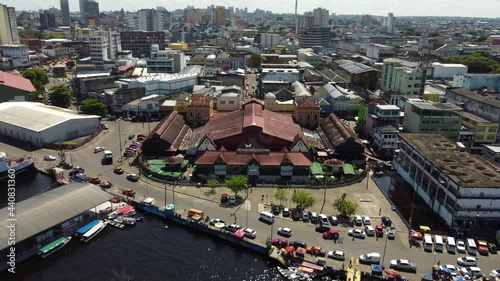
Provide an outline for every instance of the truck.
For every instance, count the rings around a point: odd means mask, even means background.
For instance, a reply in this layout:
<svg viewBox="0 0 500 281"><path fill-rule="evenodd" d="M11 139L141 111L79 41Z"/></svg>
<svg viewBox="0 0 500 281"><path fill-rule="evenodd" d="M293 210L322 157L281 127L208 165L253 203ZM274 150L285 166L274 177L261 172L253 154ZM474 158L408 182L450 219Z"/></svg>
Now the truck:
<svg viewBox="0 0 500 281"><path fill-rule="evenodd" d="M408 260L403 259L399 259L397 260L391 260L390 263L390 268L393 269L403 271L412 272L416 273L417 269L417 268L416 264Z"/></svg>

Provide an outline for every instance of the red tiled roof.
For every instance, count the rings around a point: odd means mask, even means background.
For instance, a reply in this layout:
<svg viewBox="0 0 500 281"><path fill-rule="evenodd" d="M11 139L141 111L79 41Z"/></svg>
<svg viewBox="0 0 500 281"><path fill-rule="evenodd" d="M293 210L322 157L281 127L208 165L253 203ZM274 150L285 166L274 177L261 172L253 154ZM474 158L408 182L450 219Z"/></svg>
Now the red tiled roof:
<svg viewBox="0 0 500 281"><path fill-rule="evenodd" d="M191 97L191 101L190 105L201 106L206 106L210 105L211 99L203 96L202 94L192 94Z"/></svg>
<svg viewBox="0 0 500 281"><path fill-rule="evenodd" d="M33 92L36 90L35 89L30 80L23 77L14 75L6 72L0 71L0 85L4 85L8 87L17 89L22 90L28 92Z"/></svg>
<svg viewBox="0 0 500 281"><path fill-rule="evenodd" d="M286 158L288 159L293 166L311 166L312 162L302 153L298 152L271 152L255 154L257 153L241 153L237 151L218 151L206 151L199 154L195 163L197 165L213 165L218 159L222 159L227 165L247 165L251 159L255 159L259 164L261 166L280 166Z"/></svg>
<svg viewBox="0 0 500 281"><path fill-rule="evenodd" d="M302 108L319 108L319 105L315 102L309 99L305 98L298 101L297 102L297 107Z"/></svg>
<svg viewBox="0 0 500 281"><path fill-rule="evenodd" d="M132 64L127 64L129 65L125 65L118 67L118 71L126 71L134 67L134 65Z"/></svg>
<svg viewBox="0 0 500 281"><path fill-rule="evenodd" d="M353 136L345 126L339 119L335 114L331 113L328 117L324 118L320 121L320 126L318 129L321 138L327 148L334 150L336 146L344 142L350 138L356 138L356 136Z"/></svg>

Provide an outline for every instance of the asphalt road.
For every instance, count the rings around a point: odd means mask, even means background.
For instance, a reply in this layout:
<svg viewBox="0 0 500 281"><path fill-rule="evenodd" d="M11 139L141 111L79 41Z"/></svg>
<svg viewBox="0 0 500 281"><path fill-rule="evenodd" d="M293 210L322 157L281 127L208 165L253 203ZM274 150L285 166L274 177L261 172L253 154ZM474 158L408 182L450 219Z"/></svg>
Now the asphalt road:
<svg viewBox="0 0 500 281"><path fill-rule="evenodd" d="M293 230L293 234L289 241L298 240L304 241L309 245L318 245L328 251L333 250L340 250L345 252L348 259L352 257L356 258L360 255L372 252L377 252L383 255L386 242L385 237L377 239L369 236L365 240L353 239L346 235L349 228L341 226L333 228L339 230L343 239L343 244L336 244L330 240L323 240L320 233L314 232L314 225L310 223L294 222L287 218L278 218L273 227L258 221L258 206L252 206L249 201L245 202L233 216L237 207L228 208L219 206L217 203L177 192L174 199L169 185L166 192L157 182L153 185L141 181L134 183L126 180L126 175L117 175L113 173L113 165L101 166L102 153L93 154L93 148L99 146L112 150L116 158L119 154L121 142L124 149L129 142L127 135L141 133L146 134L155 127L156 123L150 124L149 129L147 122L143 127L142 123L132 123L124 121L106 122L110 128L107 133L89 146L73 152L71 156L74 166L85 166L87 176L97 176L114 184L110 191L119 193L119 189L131 188L137 192L136 198L155 197L156 205L161 206L165 204L165 196L167 204L175 203L177 210L186 210L190 208L202 209L209 218L220 218L229 223L236 222L244 227L248 226L257 231L257 240L263 244L270 235L274 238L279 237L276 233L279 227L289 227ZM463 255L452 255L445 253L427 253L422 250L408 247L407 238L404 232L396 232L396 240L388 240L385 252L384 266L388 267L391 259L408 259L416 263L418 268L418 273L431 272L432 265L440 261L441 264L456 264L456 259ZM499 255L491 255L487 257L478 256L478 265L485 274L498 267L500 260ZM411 273L403 274L411 280L419 280L421 276ZM122 166L125 171L133 171L136 169L128 166L128 161L124 160ZM337 267L341 266L342 262L329 260L329 264ZM178 187L174 189L181 192L194 187ZM360 265L360 270L371 271L367 265ZM120 123L121 141L118 132L118 124Z"/></svg>

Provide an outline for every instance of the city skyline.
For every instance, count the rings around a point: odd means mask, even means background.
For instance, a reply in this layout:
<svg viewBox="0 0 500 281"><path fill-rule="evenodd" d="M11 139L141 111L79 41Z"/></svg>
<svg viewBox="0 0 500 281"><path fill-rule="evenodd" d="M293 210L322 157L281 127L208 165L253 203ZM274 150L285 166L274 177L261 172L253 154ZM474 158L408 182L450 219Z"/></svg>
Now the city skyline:
<svg viewBox="0 0 500 281"><path fill-rule="evenodd" d="M460 0L443 0L438 2L430 0L409 1L391 0L358 0L354 6L351 1L346 1L334 2L330 0L299 0L298 7L299 15L307 11L311 11L315 8L320 7L328 9L330 13L341 14L368 14L378 16L386 16L390 11L396 16L451 16L497 18L498 16L497 12L500 7L500 0L482 0L480 5L472 5L470 1ZM113 0L97 0L101 11L119 10L122 8L127 11L134 11L146 8L155 8L160 5L168 10L183 9L189 5L198 8L205 8L210 5L243 8L247 7L250 13L256 9L269 10L275 13L294 13L295 5L295 0L278 0L270 3L262 1L256 1L252 3L241 0L232 1L228 0L200 1L187 1L175 0L168 2L160 0L149 0L146 5L137 1L129 0L120 1L119 4ZM17 0L1 0L0 3L16 8L17 11L46 9L54 7L60 10L60 0L47 0L42 3L32 0L21 2ZM69 0L70 11L75 12L79 11L79 0Z"/></svg>

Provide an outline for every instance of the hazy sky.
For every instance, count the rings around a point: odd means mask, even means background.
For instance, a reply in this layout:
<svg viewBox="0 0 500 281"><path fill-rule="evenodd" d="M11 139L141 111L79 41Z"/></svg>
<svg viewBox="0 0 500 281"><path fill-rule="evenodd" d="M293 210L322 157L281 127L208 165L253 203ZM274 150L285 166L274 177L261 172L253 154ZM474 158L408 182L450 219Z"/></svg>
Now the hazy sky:
<svg viewBox="0 0 500 281"><path fill-rule="evenodd" d="M481 17L500 17L500 0L402 0L299 0L298 9L300 14L318 7L327 8L331 13L342 14L360 14L385 15L389 12L393 12L395 16L458 16ZM248 7L250 12L258 8L278 12L293 13L295 8L295 0L252 0L214 0L210 1L192 0L103 0L96 0L100 3L100 11L117 10L122 9L132 11L145 8L154 8L158 6L163 6L170 10L183 8L194 3L195 7L203 8L211 4L237 7L241 8ZM0 3L15 7L18 10L35 10L54 7L60 8L60 0L0 0ZM79 11L79 0L69 0L70 6L70 11Z"/></svg>

